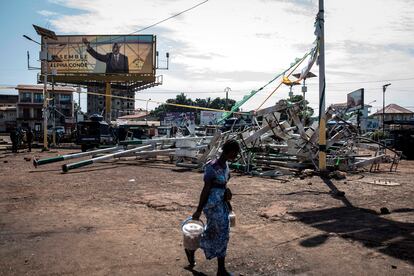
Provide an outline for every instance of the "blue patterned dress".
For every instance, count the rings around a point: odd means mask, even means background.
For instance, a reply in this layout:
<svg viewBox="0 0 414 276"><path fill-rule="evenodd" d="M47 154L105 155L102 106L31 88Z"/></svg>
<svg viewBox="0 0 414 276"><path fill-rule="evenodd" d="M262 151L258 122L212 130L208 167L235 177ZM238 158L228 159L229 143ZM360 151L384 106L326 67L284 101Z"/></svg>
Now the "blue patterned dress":
<svg viewBox="0 0 414 276"><path fill-rule="evenodd" d="M207 181L213 183L207 202L204 207L203 211L207 219L206 229L201 239L200 246L203 250L207 259L226 257L227 246L229 239L230 226L229 225L229 209L227 204L224 200L224 194L227 182L230 176L229 172L229 168L227 164L222 164L216 160L207 163L205 168L204 179L205 183Z"/></svg>

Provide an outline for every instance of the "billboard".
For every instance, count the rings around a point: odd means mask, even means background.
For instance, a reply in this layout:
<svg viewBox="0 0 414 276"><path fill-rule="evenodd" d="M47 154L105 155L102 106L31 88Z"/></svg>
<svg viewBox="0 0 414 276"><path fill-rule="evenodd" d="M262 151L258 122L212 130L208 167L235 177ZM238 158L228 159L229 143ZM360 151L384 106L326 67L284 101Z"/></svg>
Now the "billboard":
<svg viewBox="0 0 414 276"><path fill-rule="evenodd" d="M57 37L57 40L48 40L48 54L52 56L52 61L48 62L48 74L55 72L56 76L63 75L83 74L94 75L102 74L111 75L146 74L155 75L155 36L150 35L62 35ZM42 66L42 75L46 69Z"/></svg>
<svg viewBox="0 0 414 276"><path fill-rule="evenodd" d="M218 121L221 120L222 114L223 114L222 112L206 111L201 111L200 118L200 125L213 125L217 124Z"/></svg>
<svg viewBox="0 0 414 276"><path fill-rule="evenodd" d="M360 109L362 109L364 105L364 89L362 88L357 90L356 90L348 94L347 95L347 109L350 111Z"/></svg>
<svg viewBox="0 0 414 276"><path fill-rule="evenodd" d="M162 125L175 126L180 127L190 123L194 124L195 120L196 113L192 112L166 112L162 120Z"/></svg>

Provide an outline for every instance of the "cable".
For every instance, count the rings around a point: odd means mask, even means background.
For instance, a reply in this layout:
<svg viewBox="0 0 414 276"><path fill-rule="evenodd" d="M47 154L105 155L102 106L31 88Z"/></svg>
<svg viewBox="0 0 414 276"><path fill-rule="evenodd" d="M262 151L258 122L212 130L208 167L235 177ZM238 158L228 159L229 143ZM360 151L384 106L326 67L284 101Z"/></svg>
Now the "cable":
<svg viewBox="0 0 414 276"><path fill-rule="evenodd" d="M199 3L176 14L173 15L148 26L138 30L125 35L120 35L112 37L109 40L105 41L100 41L101 44L108 43L109 43L119 38L125 37L127 35L137 34L138 33L155 26L160 24L171 19L183 14L200 6L204 4L210 0L206 0L204 1Z"/></svg>
<svg viewBox="0 0 414 276"><path fill-rule="evenodd" d="M229 112L231 111L226 110L222 110L211 108L195 106L186 105L182 104L178 104L163 102L156 101L152 100L148 100L136 98L127 97L123 96L107 95L94 92L82 91L80 92L75 92L78 93L87 94L100 96L105 97L110 96L108 97L123 99L140 101L147 102L155 103L161 105L161 104L173 106L182 107L186 108L203 110L219 112ZM233 113L245 115L250 113L248 112L232 112Z"/></svg>
<svg viewBox="0 0 414 276"><path fill-rule="evenodd" d="M200 6L204 4L210 0L206 0L204 1L199 3L176 14L173 15L148 26L133 32L126 34L129 35L136 34L150 28L160 24L171 19L183 14ZM117 35L119 36L111 37L109 40L105 41L100 41L101 44L111 42L118 38L120 38L125 36L127 35Z"/></svg>
<svg viewBox="0 0 414 276"><path fill-rule="evenodd" d="M164 22L180 15L198 7L199 6L204 4L209 1L207 0L204 1L193 6L185 10L178 13L167 18L157 22L153 24L139 30L131 33L132 34L138 33L142 31L150 28L160 24Z"/></svg>
<svg viewBox="0 0 414 276"><path fill-rule="evenodd" d="M260 109L265 103L277 90L283 83L283 81L282 80L279 84L267 97L259 106L256 110ZM312 51L304 55L304 57L297 63L295 67L287 76L288 77L293 73L306 58Z"/></svg>
<svg viewBox="0 0 414 276"><path fill-rule="evenodd" d="M372 81L367 81L349 82L336 82L338 83L332 82L327 82L328 85L335 84L352 84L369 83L385 82L396 81L401 81L410 80L414 80L414 77L407 77L409 78L393 79L378 80ZM311 82L309 85L316 85L317 83L312 84Z"/></svg>

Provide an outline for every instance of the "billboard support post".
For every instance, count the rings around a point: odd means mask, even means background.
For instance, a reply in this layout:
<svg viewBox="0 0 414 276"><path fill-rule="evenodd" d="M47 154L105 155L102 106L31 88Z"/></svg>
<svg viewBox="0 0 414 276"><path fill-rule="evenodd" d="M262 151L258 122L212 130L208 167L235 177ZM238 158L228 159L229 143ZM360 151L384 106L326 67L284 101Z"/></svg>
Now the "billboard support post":
<svg viewBox="0 0 414 276"><path fill-rule="evenodd" d="M52 87L53 105L53 124L52 136L53 134L52 141L53 141L52 143L55 148L56 146L56 109L55 111L56 105L56 97L54 91L54 87L53 72L52 75Z"/></svg>
<svg viewBox="0 0 414 276"><path fill-rule="evenodd" d="M357 127L358 135L362 134L361 133L360 120L360 114L362 109L358 109L357 112Z"/></svg>
<svg viewBox="0 0 414 276"><path fill-rule="evenodd" d="M111 121L111 84L110 82L106 82L105 105L105 114L106 114L105 118L108 123L112 122Z"/></svg>
<svg viewBox="0 0 414 276"><path fill-rule="evenodd" d="M364 96L364 88L360 88L360 89L354 91L347 94L347 111L356 111L357 121L357 126L358 134L361 134L361 130L360 123L361 119L360 117L362 113L364 110L365 106L364 101L365 103Z"/></svg>

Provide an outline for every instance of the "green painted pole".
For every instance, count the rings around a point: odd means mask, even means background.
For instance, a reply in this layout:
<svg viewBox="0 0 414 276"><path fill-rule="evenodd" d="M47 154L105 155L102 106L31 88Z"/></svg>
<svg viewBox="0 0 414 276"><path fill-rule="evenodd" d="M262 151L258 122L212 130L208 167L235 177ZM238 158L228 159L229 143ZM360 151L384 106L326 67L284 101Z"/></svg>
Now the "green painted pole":
<svg viewBox="0 0 414 276"><path fill-rule="evenodd" d="M212 136L206 136L204 137L183 137L169 138L165 138L147 139L143 139L127 141L121 141L120 144L123 145L133 145L148 144L161 142L165 142L172 141L170 142L185 140L194 140L211 139L214 137Z"/></svg>
<svg viewBox="0 0 414 276"><path fill-rule="evenodd" d="M75 163L69 164L64 164L62 167L63 172L68 172L69 170L79 168L84 166L93 164L94 162L91 160L83 160L85 161L80 161Z"/></svg>
<svg viewBox="0 0 414 276"><path fill-rule="evenodd" d="M57 162L65 160L63 156L57 156L55 157L49 158L37 160L35 157L33 160L33 165L36 167L40 165L42 165Z"/></svg>
<svg viewBox="0 0 414 276"><path fill-rule="evenodd" d="M42 159L37 160L39 159L34 158L33 161L33 165L36 167L42 165L61 161L71 159L79 158L92 155L101 153L105 153L115 151L123 148L124 147L120 147L116 146L117 147L114 147L85 152L70 154L66 155L62 155L54 157Z"/></svg>
<svg viewBox="0 0 414 276"><path fill-rule="evenodd" d="M129 154L136 152L138 152L152 147L152 145L144 145L146 146L142 146L126 150L124 150L106 155L90 159L84 160L77 162L69 164L66 164L62 165L62 171L66 173L70 170L74 169L93 164L94 163L100 162L108 159L120 157Z"/></svg>

